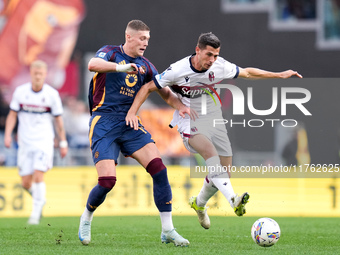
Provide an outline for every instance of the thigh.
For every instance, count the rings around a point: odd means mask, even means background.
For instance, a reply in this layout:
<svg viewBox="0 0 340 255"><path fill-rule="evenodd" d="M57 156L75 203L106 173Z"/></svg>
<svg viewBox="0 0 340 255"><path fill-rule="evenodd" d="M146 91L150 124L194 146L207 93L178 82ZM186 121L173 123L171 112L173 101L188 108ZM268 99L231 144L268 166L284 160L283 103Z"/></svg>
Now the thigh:
<svg viewBox="0 0 340 255"><path fill-rule="evenodd" d="M52 168L53 160L53 151L46 151L38 150L33 152L33 170L38 170L42 172L45 172Z"/></svg>
<svg viewBox="0 0 340 255"><path fill-rule="evenodd" d="M96 168L97 171L98 177L107 176L116 176L116 165L114 160L102 160L98 162L97 161Z"/></svg>
<svg viewBox="0 0 340 255"><path fill-rule="evenodd" d="M134 158L145 168L146 168L150 161L154 159L155 158L161 158L160 154L155 144L153 143L148 143L148 144L136 151L131 155Z"/></svg>
<svg viewBox="0 0 340 255"><path fill-rule="evenodd" d="M202 134L198 134L189 138L189 143L192 148L196 151L206 160L214 156L218 156L218 154L211 140L206 136Z"/></svg>
<svg viewBox="0 0 340 255"><path fill-rule="evenodd" d="M18 161L19 175L23 177L24 176L33 175L34 171L33 166L33 152L30 151L28 147L24 145L20 145L18 149Z"/></svg>
<svg viewBox="0 0 340 255"><path fill-rule="evenodd" d="M123 135L119 138L119 142L121 150L124 156L133 156L133 154L139 150L140 150L146 146L147 145L152 144L154 145L147 146L147 150L143 149L147 152L152 151L155 149L157 149L154 143L155 143L151 136L151 134L140 125L138 130L134 130L134 129L128 126L126 126Z"/></svg>
<svg viewBox="0 0 340 255"><path fill-rule="evenodd" d="M120 147L118 140L122 133L121 130L122 125L122 121L116 121L113 117L107 116L92 116L90 120L90 128L89 137L91 149L93 160L95 164L102 160L113 160L116 162L119 155Z"/></svg>
<svg viewBox="0 0 340 255"><path fill-rule="evenodd" d="M177 131L178 131L182 138L185 148L191 153L197 153L201 154L204 158L208 158L213 155L215 155L215 151L212 151L212 154L208 153L208 150L213 148L211 143L209 134L207 129L207 125L202 124L202 121L197 118L195 122L187 118L182 118L177 123L178 127ZM206 145L209 148L205 148ZM205 140L208 139L209 141Z"/></svg>

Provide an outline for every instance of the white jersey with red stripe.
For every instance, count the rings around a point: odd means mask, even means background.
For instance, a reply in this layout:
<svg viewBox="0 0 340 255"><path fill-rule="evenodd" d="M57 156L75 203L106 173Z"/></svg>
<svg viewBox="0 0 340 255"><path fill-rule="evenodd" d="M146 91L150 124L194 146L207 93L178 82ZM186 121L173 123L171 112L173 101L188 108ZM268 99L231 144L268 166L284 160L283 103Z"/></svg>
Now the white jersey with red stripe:
<svg viewBox="0 0 340 255"><path fill-rule="evenodd" d="M63 112L62 103L58 91L46 83L39 92L33 91L31 83L27 83L17 87L13 95L10 105L10 109L18 113L18 141L19 147L24 146L39 150L53 151L54 138L53 117L61 115Z"/></svg>
<svg viewBox="0 0 340 255"><path fill-rule="evenodd" d="M155 76L154 81L156 85L159 89L169 86L175 92L182 102L185 105L193 109L198 113L200 118L204 119L205 115L202 116L201 112L202 102L202 95L206 93L206 106L208 115L214 114L221 115L221 101L215 87L215 85L219 83L224 79L237 78L239 71L238 66L227 61L221 57L217 57L217 59L209 69L205 71L199 71L194 68L191 61L193 55L184 58L174 63L166 70L162 73ZM174 113L174 124L177 124L176 117L177 112ZM178 115L177 118L181 118Z"/></svg>

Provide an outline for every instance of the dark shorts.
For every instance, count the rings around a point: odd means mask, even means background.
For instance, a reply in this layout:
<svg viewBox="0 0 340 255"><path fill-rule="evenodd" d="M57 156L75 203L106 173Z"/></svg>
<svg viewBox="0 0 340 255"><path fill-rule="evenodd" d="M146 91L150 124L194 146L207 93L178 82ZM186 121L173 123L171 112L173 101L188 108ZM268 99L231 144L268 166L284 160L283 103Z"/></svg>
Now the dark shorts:
<svg viewBox="0 0 340 255"><path fill-rule="evenodd" d="M145 130L143 126L139 123L139 129L135 130L129 126L126 125L125 118L118 118L108 115L93 115L90 120L90 129L89 136L94 164L101 160L112 159L117 163L117 159L121 150L124 156L129 156L149 143L155 143L149 132Z"/></svg>

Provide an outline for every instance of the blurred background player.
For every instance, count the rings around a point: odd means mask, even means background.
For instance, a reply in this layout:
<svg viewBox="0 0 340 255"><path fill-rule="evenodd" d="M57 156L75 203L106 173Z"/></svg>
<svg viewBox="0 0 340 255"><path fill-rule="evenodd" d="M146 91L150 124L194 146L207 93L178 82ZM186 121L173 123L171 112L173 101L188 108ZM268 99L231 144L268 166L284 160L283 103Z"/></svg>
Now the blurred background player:
<svg viewBox="0 0 340 255"><path fill-rule="evenodd" d="M54 141L55 135L54 126L60 140L59 145L61 158L66 156L68 149L62 117L63 110L61 101L58 91L53 88L49 85L44 83L47 73L47 64L39 59L31 63L30 70L31 82L18 86L14 92L10 105L10 110L6 120L4 142L5 146L9 148L12 142L12 133L18 119L18 159L19 175L21 176L23 188L31 194L33 199L33 203L31 215L28 221L29 224L39 224L43 208L46 201L46 188L44 180L44 173L48 171L53 165L53 159Z"/></svg>
<svg viewBox="0 0 340 255"><path fill-rule="evenodd" d="M204 159L207 166L213 169L221 169L223 165L227 170L232 164L232 151L226 128L224 125L213 126L213 119L223 119L222 114L221 106L214 103L219 100L216 94L215 85L219 83L224 79L230 79L240 77L250 79L281 78L288 78L292 76L303 77L293 70L276 73L266 71L255 68L241 68L227 61L219 56L220 48L220 41L213 33L205 33L200 35L194 54L184 58L173 64L165 71L161 74L156 76L153 81L145 85L137 95L133 104L129 111L126 119L127 123L136 129L138 124L136 114L140 106L151 92L160 89L170 86L184 104L194 110L195 113L201 112L202 94L212 94L212 97L207 96L207 112L204 114L200 113L195 121L191 121L189 116L182 117L176 110L171 125L178 126L178 131L182 137L185 146L191 153L199 153ZM230 179L230 173L227 171L216 171L209 173L206 177L202 188L199 194L195 197L190 198L189 203L196 212L198 216L200 224L206 229L210 228L210 220L207 214L207 209L206 205L209 200L219 189L226 198L237 216L241 216L246 212L245 205L248 201L250 195L246 192L239 196L235 194Z"/></svg>
<svg viewBox="0 0 340 255"><path fill-rule="evenodd" d="M153 178L153 193L155 203L160 213L162 227L161 242L166 243L172 242L177 246L189 246L189 241L178 234L174 228L172 221L172 194L167 175L167 170L161 159L160 154L151 136L139 122L137 130L126 126L125 118L136 94L143 85L151 80L158 73L154 66L143 55L147 47L150 36L150 28L140 20L131 20L127 26L125 36L125 44L118 46L107 45L102 47L89 62L88 67L91 72L96 72L91 81L89 92L89 102L91 114L89 138L94 162L98 175L98 183L89 194L85 209L80 219L79 234L80 241L85 245L89 244L91 240L91 223L94 211L105 199L107 194L116 184L116 169L117 159L120 151L126 156L131 156L141 164ZM186 108L168 88L159 92L166 102L176 109Z"/></svg>
<svg viewBox="0 0 340 255"><path fill-rule="evenodd" d="M54 88L58 89L61 95L65 93L69 94L75 86L67 86L67 68L69 68L70 60L77 41L79 29L81 23L85 15L85 6L83 0L48 0L44 1L30 0L16 0L14 1L1 1L0 5L3 9L0 15L3 19L0 21L5 21L2 30L0 27L0 59L7 59L0 62L0 85L3 89L4 97L8 103L16 87L26 82L30 77L29 67L32 62L38 59L42 60L47 63L49 70L45 81Z"/></svg>

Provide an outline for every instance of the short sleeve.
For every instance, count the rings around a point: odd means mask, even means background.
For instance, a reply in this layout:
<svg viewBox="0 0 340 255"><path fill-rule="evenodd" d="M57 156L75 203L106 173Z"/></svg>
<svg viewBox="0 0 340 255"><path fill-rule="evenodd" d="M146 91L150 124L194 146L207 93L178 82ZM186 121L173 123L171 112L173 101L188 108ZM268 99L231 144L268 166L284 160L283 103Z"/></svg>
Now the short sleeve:
<svg viewBox="0 0 340 255"><path fill-rule="evenodd" d="M52 90L53 100L52 100L53 102L51 108L51 113L53 116L57 116L62 115L63 111L63 108L60 96L59 97L59 92L56 90Z"/></svg>
<svg viewBox="0 0 340 255"><path fill-rule="evenodd" d="M10 109L17 112L20 110L19 95L20 94L18 90L19 87L17 87L14 92L12 98L12 99L10 103Z"/></svg>
<svg viewBox="0 0 340 255"><path fill-rule="evenodd" d="M148 82L154 79L155 76L158 75L158 72L155 66L150 62L148 62L148 76L147 74L148 78L147 81Z"/></svg>
<svg viewBox="0 0 340 255"><path fill-rule="evenodd" d="M168 86L172 86L174 83L174 72L172 68L172 66L171 66L162 73L155 76L153 80L154 80L155 84L159 90L160 89L161 89Z"/></svg>
<svg viewBox="0 0 340 255"><path fill-rule="evenodd" d="M95 57L97 57L103 59L107 61L109 61L112 55L112 46L111 46L108 45L104 46L97 51Z"/></svg>
<svg viewBox="0 0 340 255"><path fill-rule="evenodd" d="M227 79L234 79L238 77L239 73L239 67L232 63L228 62L229 61L224 60L224 78Z"/></svg>

